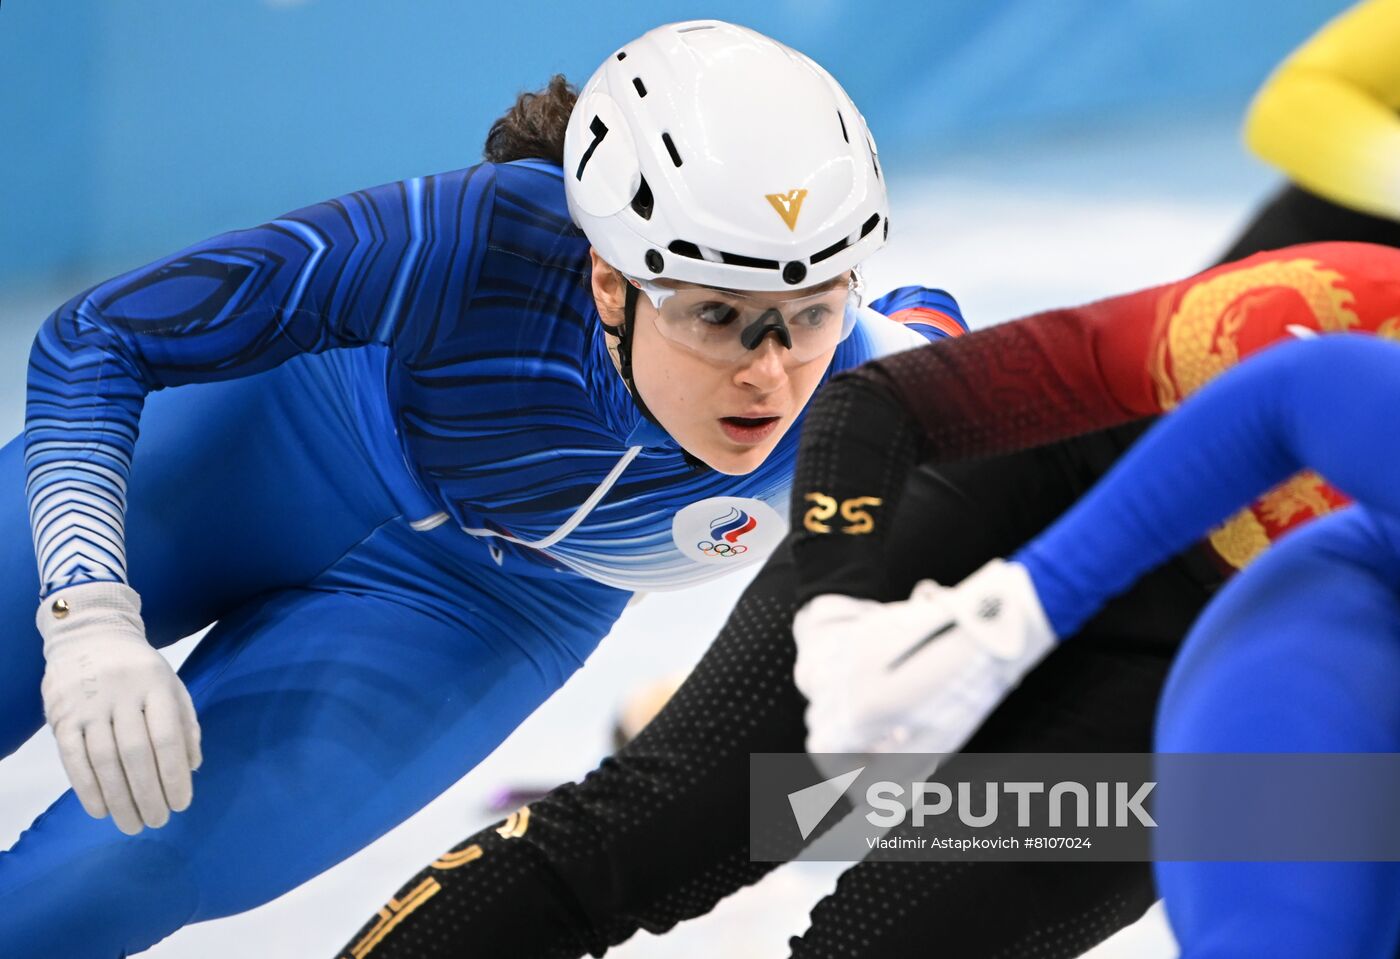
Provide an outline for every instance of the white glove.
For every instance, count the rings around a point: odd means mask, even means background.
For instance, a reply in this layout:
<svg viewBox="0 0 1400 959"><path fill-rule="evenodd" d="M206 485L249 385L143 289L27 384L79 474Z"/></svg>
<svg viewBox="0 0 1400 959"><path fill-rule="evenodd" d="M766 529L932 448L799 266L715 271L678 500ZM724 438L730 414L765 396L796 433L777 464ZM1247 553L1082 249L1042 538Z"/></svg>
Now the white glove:
<svg viewBox="0 0 1400 959"><path fill-rule="evenodd" d="M121 832L134 836L146 825L157 829L168 821L170 812L187 809L192 797L192 770L201 765L200 732L190 695L169 664L147 641L137 593L124 584L99 581L68 587L48 597L40 606L35 620L43 637L46 668L41 687L46 717L56 737L64 768L83 807L94 819L111 815Z"/></svg>
<svg viewBox="0 0 1400 959"><path fill-rule="evenodd" d="M948 753L958 751L1012 688L1054 646L1055 638L1024 566L997 559L952 589L925 580L916 586L909 600L882 603L834 594L819 595L799 610L793 622L797 656L794 676L797 687L810 702L806 713L808 753Z"/></svg>

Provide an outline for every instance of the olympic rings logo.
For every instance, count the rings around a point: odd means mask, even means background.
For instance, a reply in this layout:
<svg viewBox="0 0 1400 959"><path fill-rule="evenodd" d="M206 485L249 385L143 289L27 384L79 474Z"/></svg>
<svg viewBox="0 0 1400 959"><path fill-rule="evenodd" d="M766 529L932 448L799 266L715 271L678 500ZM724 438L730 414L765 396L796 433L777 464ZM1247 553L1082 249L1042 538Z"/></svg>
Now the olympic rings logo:
<svg viewBox="0 0 1400 959"><path fill-rule="evenodd" d="M719 557L730 558L738 556L748 551L747 545L722 542L700 541L695 545L702 553Z"/></svg>

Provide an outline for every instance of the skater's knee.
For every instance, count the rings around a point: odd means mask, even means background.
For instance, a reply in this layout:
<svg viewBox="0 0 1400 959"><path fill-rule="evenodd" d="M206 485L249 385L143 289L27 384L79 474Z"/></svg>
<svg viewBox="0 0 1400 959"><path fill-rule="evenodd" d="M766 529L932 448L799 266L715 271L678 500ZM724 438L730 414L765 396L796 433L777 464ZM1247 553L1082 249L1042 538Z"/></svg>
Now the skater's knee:
<svg viewBox="0 0 1400 959"><path fill-rule="evenodd" d="M25 857L41 855L21 846L0 856L0 937L6 955L18 959L60 956L70 959L111 959L144 950L186 924L200 905L198 888L184 852L157 838L120 836L113 827L113 840L47 863L25 862Z"/></svg>

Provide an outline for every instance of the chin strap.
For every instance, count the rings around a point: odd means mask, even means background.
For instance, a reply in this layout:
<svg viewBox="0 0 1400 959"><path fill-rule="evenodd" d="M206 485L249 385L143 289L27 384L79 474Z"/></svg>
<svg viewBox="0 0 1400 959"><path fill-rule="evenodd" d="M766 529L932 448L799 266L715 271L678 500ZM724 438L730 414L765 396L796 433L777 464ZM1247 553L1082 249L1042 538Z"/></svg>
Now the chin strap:
<svg viewBox="0 0 1400 959"><path fill-rule="evenodd" d="M629 393L640 413L648 420L664 430L665 428L652 413L640 395L633 377L632 350L632 337L635 324L636 308L640 292L626 277L619 274L624 286L625 293L623 322L620 327L603 324L604 331L618 339L617 350L620 374ZM696 471L709 470L709 466L682 447L682 453L687 464Z"/></svg>

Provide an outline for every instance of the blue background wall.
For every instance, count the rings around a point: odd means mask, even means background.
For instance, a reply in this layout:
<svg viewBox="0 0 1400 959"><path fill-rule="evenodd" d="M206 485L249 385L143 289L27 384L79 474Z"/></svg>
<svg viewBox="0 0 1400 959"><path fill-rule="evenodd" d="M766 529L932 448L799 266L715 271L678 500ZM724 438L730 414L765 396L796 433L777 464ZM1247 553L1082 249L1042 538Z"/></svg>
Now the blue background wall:
<svg viewBox="0 0 1400 959"><path fill-rule="evenodd" d="M313 201L370 184L474 163L487 126L517 94L560 70L580 83L617 46L658 22L709 15L747 23L811 54L841 79L868 117L893 176L926 168L948 151L968 142L1094 124L1131 110L1148 122L1172 124L1185 113L1238 110L1278 59L1344 4L1336 0L936 0L913 2L674 0L590 6L527 0L488 6L456 0L130 0L7 0L0 12L0 288L23 289L125 268L214 232L255 222Z"/></svg>

